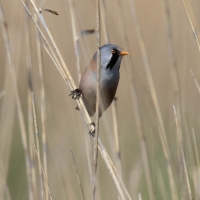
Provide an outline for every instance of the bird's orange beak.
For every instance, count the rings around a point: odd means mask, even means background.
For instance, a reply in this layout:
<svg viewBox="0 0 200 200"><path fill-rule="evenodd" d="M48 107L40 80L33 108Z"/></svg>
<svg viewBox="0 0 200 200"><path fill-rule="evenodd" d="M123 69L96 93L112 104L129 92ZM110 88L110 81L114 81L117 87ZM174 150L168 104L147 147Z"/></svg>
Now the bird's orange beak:
<svg viewBox="0 0 200 200"><path fill-rule="evenodd" d="M128 55L129 55L129 53L125 51L122 50L120 53L121 56Z"/></svg>

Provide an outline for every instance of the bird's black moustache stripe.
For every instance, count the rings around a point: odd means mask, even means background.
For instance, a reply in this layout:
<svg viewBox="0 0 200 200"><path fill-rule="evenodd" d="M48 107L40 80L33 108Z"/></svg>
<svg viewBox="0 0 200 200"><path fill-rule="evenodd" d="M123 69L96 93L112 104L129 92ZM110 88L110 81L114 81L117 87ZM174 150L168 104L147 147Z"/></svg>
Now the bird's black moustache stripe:
<svg viewBox="0 0 200 200"><path fill-rule="evenodd" d="M119 55L117 51L116 50L114 54L112 54L112 57L106 68L110 68L110 71L116 63L119 57Z"/></svg>

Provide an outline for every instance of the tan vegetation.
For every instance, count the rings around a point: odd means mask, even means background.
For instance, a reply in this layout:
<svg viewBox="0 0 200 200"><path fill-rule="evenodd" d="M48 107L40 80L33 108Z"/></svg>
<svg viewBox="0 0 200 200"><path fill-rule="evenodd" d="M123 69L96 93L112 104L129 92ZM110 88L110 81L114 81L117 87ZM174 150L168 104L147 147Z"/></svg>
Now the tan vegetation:
<svg viewBox="0 0 200 200"><path fill-rule="evenodd" d="M115 0L110 1L100 0L101 25L100 30L101 44L112 43L119 45L130 53L129 57L124 57L120 70L120 81L117 92L116 99L100 120L99 133L99 151L96 181L96 199L140 199L175 200L200 199L199 133L200 77L200 51L198 37L200 28L199 23L199 3L192 1L170 1L166 0L154 1ZM91 0L79 1L50 0L46 2L27 0L24 5L22 1L0 0L0 21L1 25L0 38L1 53L0 60L0 199L4 200L77 199L93 199L93 179L94 139L88 135L89 128L93 128L87 125L96 119L90 119L81 100L77 102L68 97L71 91L77 87L81 74L90 61L97 48L97 41L96 34L92 31L97 29L97 13L96 2ZM78 103L81 113L74 109ZM58 13L47 12L42 9L49 9ZM42 7L41 13L37 12Z"/></svg>

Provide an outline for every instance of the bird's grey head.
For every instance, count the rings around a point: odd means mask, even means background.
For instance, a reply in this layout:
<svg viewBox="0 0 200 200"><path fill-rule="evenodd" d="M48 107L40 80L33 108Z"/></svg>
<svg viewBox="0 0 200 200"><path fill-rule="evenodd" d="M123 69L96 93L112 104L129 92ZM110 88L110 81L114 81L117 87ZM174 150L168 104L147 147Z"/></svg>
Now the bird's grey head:
<svg viewBox="0 0 200 200"><path fill-rule="evenodd" d="M128 55L129 53L123 50L122 49L122 48L116 45L112 44L106 44L100 48L101 58L101 68L109 70L116 68L119 70L122 58L124 55ZM97 59L97 51L92 58L96 61Z"/></svg>

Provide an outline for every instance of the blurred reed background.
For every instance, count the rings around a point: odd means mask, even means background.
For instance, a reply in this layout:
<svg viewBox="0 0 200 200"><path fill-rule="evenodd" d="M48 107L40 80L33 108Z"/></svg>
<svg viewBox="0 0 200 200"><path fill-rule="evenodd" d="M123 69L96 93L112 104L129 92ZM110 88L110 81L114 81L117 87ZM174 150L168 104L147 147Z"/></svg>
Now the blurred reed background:
<svg viewBox="0 0 200 200"><path fill-rule="evenodd" d="M131 54L123 59L120 71L121 76L114 104L106 111L100 121L100 138L118 171L130 196L126 195L120 199L148 199L153 200L200 199L199 136L200 126L199 119L200 91L198 85L200 81L200 57L198 45L198 37L200 29L200 2L192 0L182 1L162 0L158 1L132 0L116 0L108 1L100 0L101 22L101 45L108 43L118 44ZM75 110L76 102L68 97L70 90L57 69L54 63L43 46L48 47L38 32L34 24L28 15L21 1L1 0L0 67L0 200L55 199L93 199L92 192L92 177L91 173L94 141L87 133L88 129L85 125L81 112ZM79 63L81 74L88 64L97 48L96 35L84 30L96 29L96 2L89 0L76 1L70 0L48 0L44 2L36 0L36 8L49 9L59 12L57 16L43 10L42 14L61 54L77 86L78 84L77 62ZM102 157L99 154L97 173L97 199L118 199L118 191ZM33 7L28 0L26 4L51 46L51 41L35 14ZM84 196L83 196L77 180L77 176L71 151L72 151L76 162ZM79 53L77 58L75 49L77 44ZM191 22L194 27L192 31Z"/></svg>

